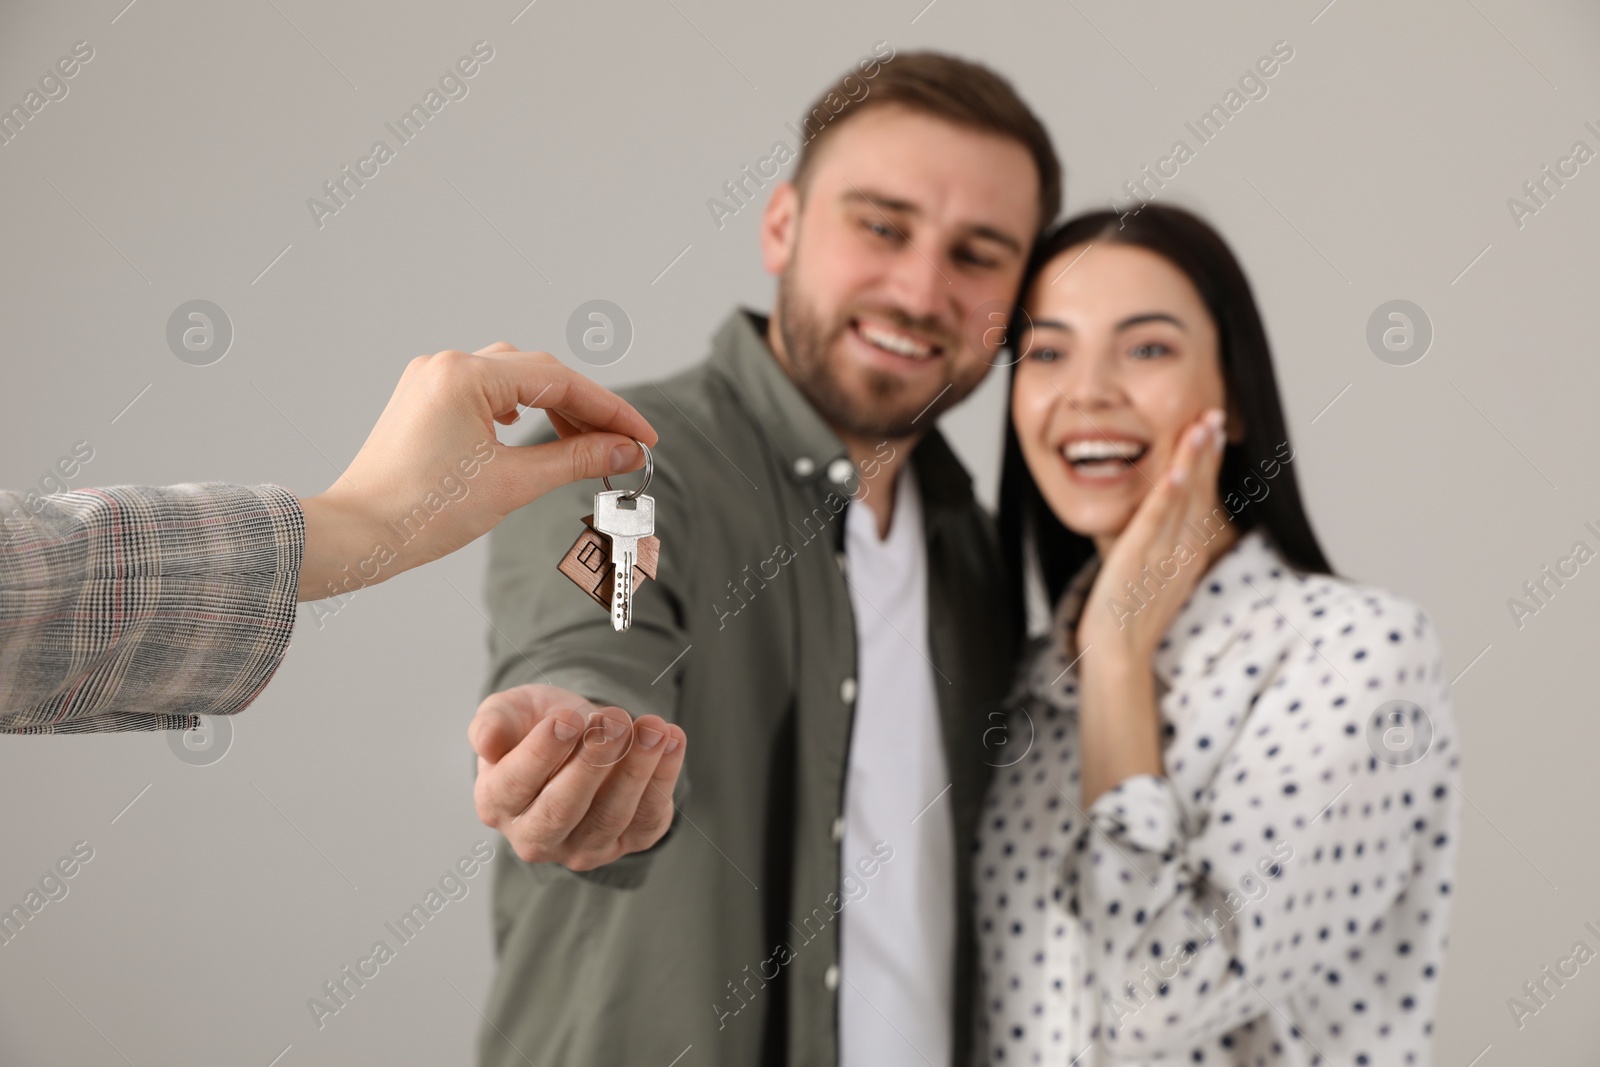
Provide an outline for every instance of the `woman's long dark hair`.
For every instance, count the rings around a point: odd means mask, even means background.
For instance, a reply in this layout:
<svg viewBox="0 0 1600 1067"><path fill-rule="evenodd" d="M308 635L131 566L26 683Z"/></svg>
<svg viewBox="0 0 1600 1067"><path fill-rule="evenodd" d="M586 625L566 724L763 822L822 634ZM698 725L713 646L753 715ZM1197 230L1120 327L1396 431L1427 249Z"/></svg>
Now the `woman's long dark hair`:
<svg viewBox="0 0 1600 1067"><path fill-rule="evenodd" d="M1031 256L1021 291L1024 302L1043 268L1068 248L1094 243L1131 245L1156 253L1184 273L1200 295L1216 326L1225 393L1244 424L1244 441L1227 444L1219 471L1219 499L1246 492L1248 476L1264 482L1265 472L1277 468L1266 496L1244 504L1231 520L1241 535L1262 524L1285 559L1302 572L1332 574L1304 511L1293 466L1276 451L1289 443L1264 328L1249 283L1234 256L1215 229L1195 215L1177 207L1147 204L1131 217L1100 210L1069 218L1040 238ZM1018 630L1026 623L1024 553L1031 532L1050 604L1056 606L1072 577L1096 554L1093 541L1068 529L1050 510L1025 462L1009 409L1000 489L999 524ZM1026 317L1020 307L1006 335L1014 357L1021 355ZM1015 388L1017 357L1011 369L1011 387Z"/></svg>

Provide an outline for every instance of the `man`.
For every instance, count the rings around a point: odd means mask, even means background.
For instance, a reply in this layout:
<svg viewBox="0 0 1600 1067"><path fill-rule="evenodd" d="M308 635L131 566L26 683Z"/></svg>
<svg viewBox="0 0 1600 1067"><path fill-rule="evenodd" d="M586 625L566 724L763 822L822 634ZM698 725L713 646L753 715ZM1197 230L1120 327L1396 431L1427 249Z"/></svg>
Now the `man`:
<svg viewBox="0 0 1600 1067"><path fill-rule="evenodd" d="M718 331L709 360L669 381L624 392L661 433L654 484L660 579L639 588L626 634L555 569L591 507L587 489L566 490L567 504L513 514L491 539L492 690L536 680L679 725L695 743L675 787L676 814L660 843L622 858L606 840L633 812L625 798L610 816L575 824L574 802L546 805L539 789L554 763L540 711L491 697L469 731L480 757L479 816L505 833L516 855L497 867L494 915L499 968L479 1046L482 1064L865 1064L966 1062L973 966L968 859L987 774L981 735L1014 663L999 563L988 519L933 421L977 386L993 362L995 333L972 325L1014 301L1033 238L1060 207L1060 170L1044 128L1006 83L987 69L943 55L890 55L863 93L849 75L822 97L813 115L833 116L803 149L792 182L777 185L762 220L763 256L779 287L771 319L737 309ZM621 786L593 766L594 788L659 793L656 782Z"/></svg>
<svg viewBox="0 0 1600 1067"><path fill-rule="evenodd" d="M120 486L46 494L0 492L0 732L33 734L192 728L201 714L232 714L249 705L269 681L288 649L297 603L350 593L452 552L483 534L505 515L559 484L637 469L643 457L632 437L655 443L655 432L628 404L542 353L523 353L502 342L469 354L451 350L412 360L363 448L329 491L301 500L280 487L206 483L166 487ZM493 424L514 422L523 405L548 409L563 438L529 448L501 446Z"/></svg>

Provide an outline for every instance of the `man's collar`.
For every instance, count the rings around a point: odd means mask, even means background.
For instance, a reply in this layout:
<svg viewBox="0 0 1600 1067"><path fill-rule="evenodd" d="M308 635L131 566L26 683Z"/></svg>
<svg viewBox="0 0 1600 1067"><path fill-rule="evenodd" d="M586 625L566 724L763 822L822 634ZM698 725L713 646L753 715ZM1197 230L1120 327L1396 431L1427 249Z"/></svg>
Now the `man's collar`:
<svg viewBox="0 0 1600 1067"><path fill-rule="evenodd" d="M1247 624L1257 606L1272 600L1294 572L1276 549L1266 528L1258 525L1245 533L1204 575L1167 630L1153 657L1154 673L1170 690L1176 679L1201 674ZM1097 554L1074 576L1057 609L1051 633L1058 648L1075 648L1073 643L1064 644L1069 626L1074 628L1101 563ZM1124 611L1142 610L1129 593L1118 593L1117 600ZM1140 593L1146 598L1163 596L1164 590L1157 589L1152 593ZM1110 610L1108 605L1088 605L1093 610Z"/></svg>
<svg viewBox="0 0 1600 1067"><path fill-rule="evenodd" d="M711 366L725 377L750 415L773 444L790 479L798 485L829 477L835 485L845 484L842 475L854 474L847 448L780 365L766 342L767 317L740 307L730 314L713 338Z"/></svg>
<svg viewBox="0 0 1600 1067"><path fill-rule="evenodd" d="M914 452L913 463L922 497L924 511L930 518L942 514L970 509L975 501L970 475L938 428L933 428L923 438Z"/></svg>
<svg viewBox="0 0 1600 1067"><path fill-rule="evenodd" d="M711 366L725 378L776 449L790 480L796 484L826 483L827 487L848 495L855 493L858 475L846 446L777 361L766 340L768 317L739 307L730 314L714 336ZM973 500L970 476L937 429L932 429L919 441L913 460L927 516L931 520L938 512L970 506ZM886 441L878 454L893 445Z"/></svg>

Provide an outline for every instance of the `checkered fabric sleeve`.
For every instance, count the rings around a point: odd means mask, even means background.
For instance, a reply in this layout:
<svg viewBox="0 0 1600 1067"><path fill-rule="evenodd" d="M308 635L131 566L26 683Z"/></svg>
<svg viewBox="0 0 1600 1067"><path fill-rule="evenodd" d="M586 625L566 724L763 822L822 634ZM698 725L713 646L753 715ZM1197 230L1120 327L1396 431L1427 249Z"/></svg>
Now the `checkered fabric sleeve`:
<svg viewBox="0 0 1600 1067"><path fill-rule="evenodd" d="M129 486L94 488L43 496L0 491L0 733L50 733L191 728L201 715L231 714L249 705L269 681L291 643L306 525L297 497L281 487L200 483L157 488Z"/></svg>

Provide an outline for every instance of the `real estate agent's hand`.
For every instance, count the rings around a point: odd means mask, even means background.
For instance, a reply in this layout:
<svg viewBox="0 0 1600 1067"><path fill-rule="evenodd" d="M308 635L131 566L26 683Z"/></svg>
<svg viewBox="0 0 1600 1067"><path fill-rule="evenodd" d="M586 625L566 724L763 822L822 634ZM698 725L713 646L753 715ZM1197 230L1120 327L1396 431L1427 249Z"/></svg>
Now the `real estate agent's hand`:
<svg viewBox="0 0 1600 1067"><path fill-rule="evenodd" d="M637 470L645 458L633 439L655 444L658 435L632 406L543 352L523 352L502 341L473 353L449 350L411 361L365 443L345 472L325 493L301 501L306 521L306 543L299 581L299 600L316 600L384 579L457 550L488 531L510 513L563 483ZM560 438L532 446L506 446L496 440L494 423L515 423L521 406L545 409Z"/></svg>

